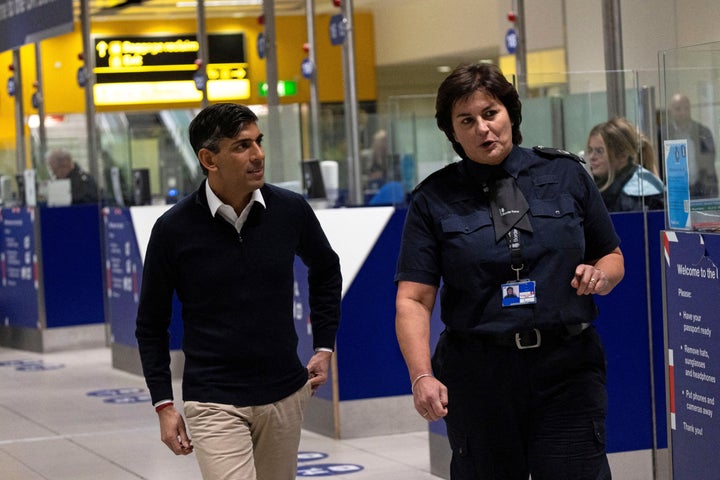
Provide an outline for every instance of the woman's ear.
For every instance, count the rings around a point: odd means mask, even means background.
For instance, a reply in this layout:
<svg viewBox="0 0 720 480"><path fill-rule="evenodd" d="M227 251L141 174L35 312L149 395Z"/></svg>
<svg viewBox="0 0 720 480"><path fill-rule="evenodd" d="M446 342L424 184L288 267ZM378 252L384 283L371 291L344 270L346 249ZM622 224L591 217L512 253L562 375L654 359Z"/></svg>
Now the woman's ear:
<svg viewBox="0 0 720 480"><path fill-rule="evenodd" d="M201 148L198 153L198 157L199 161L204 168L209 171L213 171L217 169L217 167L214 161L214 154L210 150L206 148Z"/></svg>

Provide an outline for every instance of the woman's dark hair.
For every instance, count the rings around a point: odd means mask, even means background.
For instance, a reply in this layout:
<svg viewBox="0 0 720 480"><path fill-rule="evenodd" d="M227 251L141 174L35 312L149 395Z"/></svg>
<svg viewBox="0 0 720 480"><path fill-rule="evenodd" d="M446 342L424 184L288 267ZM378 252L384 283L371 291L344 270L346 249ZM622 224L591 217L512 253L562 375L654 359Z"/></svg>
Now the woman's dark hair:
<svg viewBox="0 0 720 480"><path fill-rule="evenodd" d="M480 63L478 64L464 64L459 66L443 81L438 90L436 101L436 119L438 127L444 132L455 150L463 158L467 157L461 145L455 141L453 134L452 117L453 106L458 102L466 99L479 90L499 100L507 109L512 125L512 144L519 144L523 141L520 126L522 120L521 103L516 89L505 77L497 66L490 64Z"/></svg>
<svg viewBox="0 0 720 480"><path fill-rule="evenodd" d="M202 147L217 153L219 147L219 142L224 138L233 138L247 125L258 121L256 114L249 108L243 105L230 103L218 103L205 108L192 120L188 128L189 138L190 143L196 156ZM203 173L207 173L203 166Z"/></svg>

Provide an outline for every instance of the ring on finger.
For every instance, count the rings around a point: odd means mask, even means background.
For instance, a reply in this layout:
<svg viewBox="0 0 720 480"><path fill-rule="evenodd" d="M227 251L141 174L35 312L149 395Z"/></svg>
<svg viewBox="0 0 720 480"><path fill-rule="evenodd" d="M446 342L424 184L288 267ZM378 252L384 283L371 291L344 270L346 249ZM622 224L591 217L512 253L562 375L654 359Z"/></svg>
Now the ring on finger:
<svg viewBox="0 0 720 480"><path fill-rule="evenodd" d="M421 415L424 417L427 417L429 414L429 412L427 411Z"/></svg>

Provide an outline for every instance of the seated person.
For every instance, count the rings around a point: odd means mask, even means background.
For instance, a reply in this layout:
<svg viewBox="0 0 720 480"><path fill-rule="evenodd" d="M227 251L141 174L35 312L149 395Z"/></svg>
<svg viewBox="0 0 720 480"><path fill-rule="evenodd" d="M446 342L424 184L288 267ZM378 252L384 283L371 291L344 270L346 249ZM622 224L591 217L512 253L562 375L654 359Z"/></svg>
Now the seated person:
<svg viewBox="0 0 720 480"><path fill-rule="evenodd" d="M96 181L91 175L80 168L72 159L70 153L64 150L57 149L49 152L46 158L48 169L55 179L69 179L71 188L72 204L93 203L98 203L98 187Z"/></svg>
<svg viewBox="0 0 720 480"><path fill-rule="evenodd" d="M642 166L642 162L651 162L651 168L655 158L651 144L630 122L623 118L618 117L593 127L589 135L585 156L589 163L590 169L608 210L612 212L642 210L646 207L651 210L664 208L664 184L650 169Z"/></svg>

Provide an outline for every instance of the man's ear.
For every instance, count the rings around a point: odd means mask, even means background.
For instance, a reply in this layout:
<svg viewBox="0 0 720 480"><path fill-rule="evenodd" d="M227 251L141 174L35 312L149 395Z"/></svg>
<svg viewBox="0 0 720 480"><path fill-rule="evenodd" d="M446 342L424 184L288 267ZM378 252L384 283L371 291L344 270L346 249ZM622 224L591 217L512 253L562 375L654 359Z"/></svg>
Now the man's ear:
<svg viewBox="0 0 720 480"><path fill-rule="evenodd" d="M203 148L198 151L198 158L201 164L206 170L210 171L214 171L217 167L214 161L214 154L209 149Z"/></svg>

